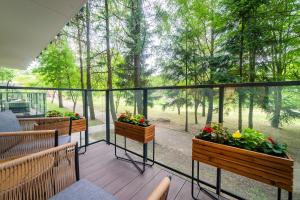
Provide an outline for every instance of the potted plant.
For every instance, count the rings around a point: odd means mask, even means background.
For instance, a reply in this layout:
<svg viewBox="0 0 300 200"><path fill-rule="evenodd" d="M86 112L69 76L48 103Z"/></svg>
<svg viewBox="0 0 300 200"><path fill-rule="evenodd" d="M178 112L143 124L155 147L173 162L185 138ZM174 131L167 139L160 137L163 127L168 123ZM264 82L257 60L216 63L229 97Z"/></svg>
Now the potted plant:
<svg viewBox="0 0 300 200"><path fill-rule="evenodd" d="M124 136L131 139L145 144L154 139L155 133L155 126L150 124L148 120L142 115L132 115L131 113L127 112L119 115L117 121L115 121L115 132L116 134Z"/></svg>
<svg viewBox="0 0 300 200"><path fill-rule="evenodd" d="M71 112L66 112L64 115L65 117L69 117L72 121L72 128L71 132L73 133L74 132L78 132L85 131L86 129L86 119L84 117L80 116L80 114L79 113Z"/></svg>
<svg viewBox="0 0 300 200"><path fill-rule="evenodd" d="M63 117L63 113L59 111L55 110L50 110L46 113L46 117Z"/></svg>
<svg viewBox="0 0 300 200"><path fill-rule="evenodd" d="M294 161L287 153L287 145L279 143L270 137L266 137L264 134L252 129L248 128L241 132L237 131L233 133L230 133L227 128L223 127L222 124L214 123L205 126L193 139L192 146L192 159L198 161L238 174L258 181L284 189L290 192L293 190L293 169Z"/></svg>

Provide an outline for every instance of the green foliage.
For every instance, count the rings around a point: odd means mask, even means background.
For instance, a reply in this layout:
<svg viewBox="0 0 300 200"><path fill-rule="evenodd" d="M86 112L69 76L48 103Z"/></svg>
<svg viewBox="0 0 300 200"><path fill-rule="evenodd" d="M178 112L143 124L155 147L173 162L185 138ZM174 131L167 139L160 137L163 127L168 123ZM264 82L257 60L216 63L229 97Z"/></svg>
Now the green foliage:
<svg viewBox="0 0 300 200"><path fill-rule="evenodd" d="M15 71L11 69L3 67L0 67L0 79L1 83L6 83L4 82L11 81L15 76Z"/></svg>
<svg viewBox="0 0 300 200"><path fill-rule="evenodd" d="M233 133L229 133L227 129L220 124L216 123L212 123L211 125L207 125L196 135L196 139L197 138L217 143L233 146L249 150L268 154L278 156L285 156L287 151L287 145L275 142L271 137L267 138L264 134L257 131L253 129L247 128L241 133L237 131Z"/></svg>
<svg viewBox="0 0 300 200"><path fill-rule="evenodd" d="M64 115L66 117L70 117L72 121L73 120L77 120L81 118L82 117L78 114L80 113L70 112L65 112Z"/></svg>
<svg viewBox="0 0 300 200"><path fill-rule="evenodd" d="M233 146L237 146L246 149L251 150L255 150L261 143L265 141L265 136L261 133L253 129L247 128L246 128L241 135L241 138L234 138L234 134L232 135L230 135L228 143L232 145Z"/></svg>
<svg viewBox="0 0 300 200"><path fill-rule="evenodd" d="M49 45L47 49L41 54L40 59L41 66L35 69L34 68L34 72L40 75L43 82L49 86L54 87L62 88L63 87L74 88L72 87L78 88L79 84L79 75L78 70L75 64L74 56L72 52L69 48L66 42L62 40L59 40Z"/></svg>
<svg viewBox="0 0 300 200"><path fill-rule="evenodd" d="M50 110L46 113L46 117L63 117L63 113L59 111L55 110Z"/></svg>
<svg viewBox="0 0 300 200"><path fill-rule="evenodd" d="M124 113L120 114L120 115L117 120L117 121L127 123L136 125L144 127L146 127L150 125L148 120L147 119L146 120L144 116L140 114L136 115L131 115L133 114L127 111L128 112Z"/></svg>

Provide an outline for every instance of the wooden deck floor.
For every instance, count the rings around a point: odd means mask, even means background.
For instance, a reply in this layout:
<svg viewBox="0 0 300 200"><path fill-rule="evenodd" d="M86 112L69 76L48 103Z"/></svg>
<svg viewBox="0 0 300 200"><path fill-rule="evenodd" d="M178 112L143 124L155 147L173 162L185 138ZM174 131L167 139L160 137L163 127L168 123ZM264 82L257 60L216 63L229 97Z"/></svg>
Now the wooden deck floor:
<svg viewBox="0 0 300 200"><path fill-rule="evenodd" d="M172 175L172 180L168 199L173 200L188 200L192 199L191 194L191 183L188 181L174 174L159 166L155 165L152 167L147 167L146 171L142 176L138 171L133 165L133 164L119 160L114 157L114 150L112 145L107 145L103 142L90 146L85 154L80 156L80 173L81 179L87 179L115 196L118 200L144 200L165 176ZM211 199L202 192L197 192L199 200L200 199L204 200Z"/></svg>

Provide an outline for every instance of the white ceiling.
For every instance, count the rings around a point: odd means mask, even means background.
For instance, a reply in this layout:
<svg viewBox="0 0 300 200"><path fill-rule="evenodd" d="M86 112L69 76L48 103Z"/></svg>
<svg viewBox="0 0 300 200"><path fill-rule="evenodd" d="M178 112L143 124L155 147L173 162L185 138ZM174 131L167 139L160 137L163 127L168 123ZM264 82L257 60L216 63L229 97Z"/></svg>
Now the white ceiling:
<svg viewBox="0 0 300 200"><path fill-rule="evenodd" d="M0 0L0 66L19 68L26 68L54 38L64 26L81 8L87 0Z"/></svg>

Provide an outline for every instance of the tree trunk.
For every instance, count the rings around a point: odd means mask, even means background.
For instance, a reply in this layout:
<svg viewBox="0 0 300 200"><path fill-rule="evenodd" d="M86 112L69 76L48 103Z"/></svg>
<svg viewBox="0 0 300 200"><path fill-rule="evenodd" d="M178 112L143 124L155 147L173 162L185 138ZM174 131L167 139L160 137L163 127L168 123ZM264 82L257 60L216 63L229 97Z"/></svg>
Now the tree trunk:
<svg viewBox="0 0 300 200"><path fill-rule="evenodd" d="M244 45L244 17L242 17L241 22L241 31L240 35L241 35L240 40L240 44L239 61L239 68L240 82L243 82L243 63ZM242 111L243 113L242 109L244 96L241 90L239 90L238 99L238 129L241 130L242 130Z"/></svg>
<svg viewBox="0 0 300 200"><path fill-rule="evenodd" d="M141 70L142 72L141 65L141 57L143 49L142 42L141 24L142 22L142 1L140 0L132 0L131 3L131 16L133 20L133 22L132 29L133 27L132 33L134 41L133 54L134 75L134 87L139 89L142 85L141 84ZM135 91L135 99L137 107L137 111L140 115L144 112L143 111L142 91Z"/></svg>
<svg viewBox="0 0 300 200"><path fill-rule="evenodd" d="M76 108L77 102L78 101L73 102L73 112L76 112Z"/></svg>
<svg viewBox="0 0 300 200"><path fill-rule="evenodd" d="M198 109L199 103L197 106L196 103L194 108L195 114L195 124L198 124Z"/></svg>
<svg viewBox="0 0 300 200"><path fill-rule="evenodd" d="M51 103L53 103L55 98L56 92L55 90L52 97Z"/></svg>
<svg viewBox="0 0 300 200"><path fill-rule="evenodd" d="M200 102L200 98L199 91L195 91L194 100L194 110L195 124L198 124L198 109Z"/></svg>
<svg viewBox="0 0 300 200"><path fill-rule="evenodd" d="M134 115L136 115L137 111L136 100L135 96L134 98Z"/></svg>
<svg viewBox="0 0 300 200"><path fill-rule="evenodd" d="M58 92L59 108L63 108L64 106L63 105L63 101L62 92L60 89Z"/></svg>
<svg viewBox="0 0 300 200"><path fill-rule="evenodd" d="M115 104L115 107L116 112L117 114L118 110L120 102L120 96L117 96Z"/></svg>
<svg viewBox="0 0 300 200"><path fill-rule="evenodd" d="M206 124L208 124L212 122L213 110L213 89L208 89L208 105L209 103L208 108L207 117Z"/></svg>
<svg viewBox="0 0 300 200"><path fill-rule="evenodd" d="M252 42L254 43L250 44L249 57L249 82L253 83L254 81L255 83L255 75L256 67L255 69L256 61L256 42ZM251 88L250 91L249 106L248 125L249 128L253 128L253 118L254 100L254 88ZM250 26L256 27L256 18L252 19L249 19ZM250 35L250 40L254 41L258 40L257 39L255 32L252 32L251 37Z"/></svg>
<svg viewBox="0 0 300 200"><path fill-rule="evenodd" d="M182 114L181 113L180 105L179 107L178 105L176 106L177 108L178 115Z"/></svg>
<svg viewBox="0 0 300 200"><path fill-rule="evenodd" d="M91 74L90 69L91 71L90 56L90 5L89 0L86 5L86 43L86 60L87 70L86 68L87 74L87 89L90 90L91 88ZM93 96L91 91L88 91L88 103L90 114L90 116L89 114L91 120L95 120L95 115L93 101Z"/></svg>
<svg viewBox="0 0 300 200"><path fill-rule="evenodd" d="M273 116L271 123L272 127L277 128L279 128L280 122L281 113L282 103L282 88L280 87L275 87L274 90L274 100L275 106Z"/></svg>
<svg viewBox="0 0 300 200"><path fill-rule="evenodd" d="M80 81L81 89L83 90L84 88L84 81L83 66L82 45L81 41L82 37L82 31L80 25L80 20L81 19L77 18L77 34L78 50L79 57L80 71ZM84 90L83 92L82 90L82 96L83 110L83 114L85 117L85 103Z"/></svg>
<svg viewBox="0 0 300 200"><path fill-rule="evenodd" d="M266 110L267 111L269 111L269 87L268 86L264 88L264 96L263 97L262 108Z"/></svg>
<svg viewBox="0 0 300 200"><path fill-rule="evenodd" d="M205 117L206 115L206 99L205 95L203 95L202 100L202 117Z"/></svg>
<svg viewBox="0 0 300 200"><path fill-rule="evenodd" d="M108 73L107 82L107 87L108 89L112 89L112 65L111 60L110 41L110 32L109 15L108 0L105 0L105 14L106 32L106 45L107 51L106 49L107 63L107 69ZM116 118L116 113L114 101L113 93L111 90L109 97L110 105L110 109L113 120L114 121L116 121L117 117Z"/></svg>

